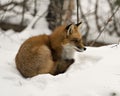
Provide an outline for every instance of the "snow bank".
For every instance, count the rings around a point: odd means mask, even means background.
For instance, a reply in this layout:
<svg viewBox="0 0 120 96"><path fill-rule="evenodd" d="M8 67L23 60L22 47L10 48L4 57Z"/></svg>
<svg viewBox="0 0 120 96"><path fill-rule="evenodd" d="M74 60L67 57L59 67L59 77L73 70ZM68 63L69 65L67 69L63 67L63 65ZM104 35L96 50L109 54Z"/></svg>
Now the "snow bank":
<svg viewBox="0 0 120 96"><path fill-rule="evenodd" d="M76 52L75 57L74 55L75 60L76 60L74 64L70 66L70 68L64 74L56 75L58 76L53 76L49 74L44 74L36 76L32 78L28 78L28 79L23 78L16 68L14 60L15 60L15 56L22 42L28 38L29 37L34 35L46 33L46 34L50 34L50 32L47 28L47 23L46 23L44 18L41 18L41 19L37 27L33 30L30 28L28 28L21 33L20 34L16 33L15 33L11 30L8 31L3 34L0 29L0 96L120 96L120 60L119 62L120 54L120 45L112 45L95 48L93 47L87 47L87 51L80 53Z"/></svg>
<svg viewBox="0 0 120 96"><path fill-rule="evenodd" d="M55 76L48 74L39 75L32 78L28 78L28 79L23 78L16 68L14 60L16 54L21 42L18 41L21 41L23 35L15 34L11 31L10 32L6 32L6 34L0 36L0 85L1 93L0 91L0 96L112 96L116 94L116 96L120 96L120 63L119 59L120 55L120 45L113 45L96 48L91 47L87 47L87 51L80 53L76 52L75 57L76 62L72 65L70 67L66 73ZM8 39L7 35L8 36L10 37Z"/></svg>

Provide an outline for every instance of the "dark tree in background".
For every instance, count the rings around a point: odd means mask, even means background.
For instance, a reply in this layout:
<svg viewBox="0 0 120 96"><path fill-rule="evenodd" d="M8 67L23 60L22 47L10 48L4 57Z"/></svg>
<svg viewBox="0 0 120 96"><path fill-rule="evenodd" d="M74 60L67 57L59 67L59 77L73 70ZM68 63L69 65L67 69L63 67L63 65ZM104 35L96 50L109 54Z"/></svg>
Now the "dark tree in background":
<svg viewBox="0 0 120 96"><path fill-rule="evenodd" d="M74 0L50 0L50 3L48 7L48 13L46 17L47 22L48 20L49 25L49 29L53 30L54 28L62 24L66 23L70 24L68 23L71 23L71 18L74 7Z"/></svg>
<svg viewBox="0 0 120 96"><path fill-rule="evenodd" d="M49 29L53 30L55 27L61 25L62 14L63 4L63 0L50 0L50 3L48 7L48 13L46 17L46 18L49 23Z"/></svg>

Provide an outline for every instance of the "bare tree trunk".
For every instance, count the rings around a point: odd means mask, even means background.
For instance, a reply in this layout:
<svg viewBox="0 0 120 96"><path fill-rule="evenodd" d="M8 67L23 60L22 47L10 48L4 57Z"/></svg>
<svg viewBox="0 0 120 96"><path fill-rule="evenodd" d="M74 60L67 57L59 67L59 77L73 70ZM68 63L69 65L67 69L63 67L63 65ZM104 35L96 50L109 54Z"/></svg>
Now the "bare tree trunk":
<svg viewBox="0 0 120 96"><path fill-rule="evenodd" d="M50 4L48 8L48 13L46 17L47 20L49 24L49 29L53 30L54 28L60 25L65 23L68 24L71 22L72 10L73 12L74 6L74 0L50 0Z"/></svg>

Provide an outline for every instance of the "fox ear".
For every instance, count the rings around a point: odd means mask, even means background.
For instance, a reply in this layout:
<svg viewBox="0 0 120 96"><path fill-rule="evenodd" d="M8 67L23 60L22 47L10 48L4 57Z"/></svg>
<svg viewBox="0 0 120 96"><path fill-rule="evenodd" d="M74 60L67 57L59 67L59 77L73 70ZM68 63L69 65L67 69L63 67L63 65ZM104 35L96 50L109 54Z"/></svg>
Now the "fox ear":
<svg viewBox="0 0 120 96"><path fill-rule="evenodd" d="M83 22L80 22L75 25L79 28L80 28L82 23Z"/></svg>
<svg viewBox="0 0 120 96"><path fill-rule="evenodd" d="M65 28L67 31L67 35L68 37L71 33L72 35L72 31L74 27L74 26L75 25L71 24L65 27L67 28Z"/></svg>

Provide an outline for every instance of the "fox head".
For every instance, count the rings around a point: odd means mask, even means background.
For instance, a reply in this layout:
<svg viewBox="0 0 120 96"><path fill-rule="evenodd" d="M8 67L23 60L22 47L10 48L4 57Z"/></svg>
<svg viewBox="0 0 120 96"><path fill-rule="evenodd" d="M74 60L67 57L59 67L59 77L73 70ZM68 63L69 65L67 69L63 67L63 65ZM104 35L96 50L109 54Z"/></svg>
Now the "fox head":
<svg viewBox="0 0 120 96"><path fill-rule="evenodd" d="M64 40L62 41L64 42L63 45L64 48L70 48L74 49L79 52L82 52L86 50L86 49L83 44L82 37L81 33L79 31L79 27L80 27L82 22L81 22L77 24L71 24L67 26L66 25L65 32L66 36Z"/></svg>

